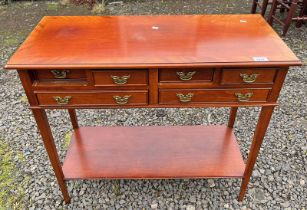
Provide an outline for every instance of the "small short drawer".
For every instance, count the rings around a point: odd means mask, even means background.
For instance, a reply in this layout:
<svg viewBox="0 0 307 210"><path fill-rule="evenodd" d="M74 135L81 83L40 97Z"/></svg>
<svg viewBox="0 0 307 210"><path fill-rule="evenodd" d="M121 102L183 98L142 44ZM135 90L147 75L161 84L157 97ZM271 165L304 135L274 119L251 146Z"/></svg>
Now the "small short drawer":
<svg viewBox="0 0 307 210"><path fill-rule="evenodd" d="M184 89L164 90L162 88L159 92L159 104L190 104L213 103L219 103L236 102L240 103L241 102L264 102L266 101L270 91L270 89Z"/></svg>
<svg viewBox="0 0 307 210"><path fill-rule="evenodd" d="M189 68L180 68L176 69L159 69L159 81L162 82L211 82L213 79L214 70L212 69L207 69Z"/></svg>
<svg viewBox="0 0 307 210"><path fill-rule="evenodd" d="M99 105L112 105L116 106L121 105L146 105L148 102L148 90L141 90L139 91L116 91L84 92L77 92L79 93L71 92L51 92L37 93L36 95L40 105L45 106L76 106Z"/></svg>
<svg viewBox="0 0 307 210"><path fill-rule="evenodd" d="M67 81L74 80L85 80L86 76L86 74L84 70L78 70L72 69L74 70L41 70L33 71L33 73L35 76L36 80L43 81L62 81L69 80Z"/></svg>
<svg viewBox="0 0 307 210"><path fill-rule="evenodd" d="M144 86L148 85L148 75L147 70L98 70L96 71L92 71L93 77L94 86Z"/></svg>
<svg viewBox="0 0 307 210"><path fill-rule="evenodd" d="M273 84L274 82L275 77L276 73L276 69L225 69L222 71L222 75L221 84Z"/></svg>

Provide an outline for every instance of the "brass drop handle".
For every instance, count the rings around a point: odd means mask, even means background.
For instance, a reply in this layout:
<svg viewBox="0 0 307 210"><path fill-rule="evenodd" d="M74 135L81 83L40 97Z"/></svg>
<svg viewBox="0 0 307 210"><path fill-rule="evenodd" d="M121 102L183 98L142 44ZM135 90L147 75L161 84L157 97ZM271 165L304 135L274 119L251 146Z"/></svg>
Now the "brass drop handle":
<svg viewBox="0 0 307 210"><path fill-rule="evenodd" d="M54 78L61 79L65 79L66 78L68 73L69 73L69 70L51 70L51 72L54 76Z"/></svg>
<svg viewBox="0 0 307 210"><path fill-rule="evenodd" d="M186 103L191 101L193 96L195 95L193 93L189 93L185 95L180 93L178 93L176 94L180 102Z"/></svg>
<svg viewBox="0 0 307 210"><path fill-rule="evenodd" d="M126 95L122 97L118 96L113 96L113 97L115 101L118 105L123 105L128 103L129 99L131 96L132 95Z"/></svg>
<svg viewBox="0 0 307 210"><path fill-rule="evenodd" d="M72 97L73 96L66 96L62 98L63 97L57 96L53 96L54 100L58 103L56 104L63 105L67 105L70 101Z"/></svg>
<svg viewBox="0 0 307 210"><path fill-rule="evenodd" d="M235 93L236 96L239 102L245 102L249 101L249 100L253 95L253 93L244 93L246 94L239 93Z"/></svg>
<svg viewBox="0 0 307 210"><path fill-rule="evenodd" d="M240 73L240 77L244 80L242 81L246 83L251 83L255 82L257 78L259 75L260 74L250 74L250 75L248 74Z"/></svg>
<svg viewBox="0 0 307 210"><path fill-rule="evenodd" d="M196 71L191 71L193 72L186 72L188 73L182 72L177 72L175 73L179 76L180 80L187 81L192 79L193 75L197 74L196 73Z"/></svg>
<svg viewBox="0 0 307 210"><path fill-rule="evenodd" d="M111 77L114 83L120 85L126 84L127 83L129 78L130 78L130 75L120 76L115 76L111 75Z"/></svg>

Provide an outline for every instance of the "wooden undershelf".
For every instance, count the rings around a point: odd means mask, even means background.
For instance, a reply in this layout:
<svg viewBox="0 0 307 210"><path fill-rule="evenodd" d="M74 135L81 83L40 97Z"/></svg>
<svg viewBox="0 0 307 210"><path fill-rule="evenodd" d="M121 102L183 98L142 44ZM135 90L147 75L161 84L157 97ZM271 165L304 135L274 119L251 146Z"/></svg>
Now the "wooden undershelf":
<svg viewBox="0 0 307 210"><path fill-rule="evenodd" d="M243 177L245 165L234 135L231 128L224 126L151 126L147 127L82 127L75 130L74 134L63 165L63 171L66 180L71 179L121 178L132 179L153 178L151 179L168 178L185 178L228 177Z"/></svg>

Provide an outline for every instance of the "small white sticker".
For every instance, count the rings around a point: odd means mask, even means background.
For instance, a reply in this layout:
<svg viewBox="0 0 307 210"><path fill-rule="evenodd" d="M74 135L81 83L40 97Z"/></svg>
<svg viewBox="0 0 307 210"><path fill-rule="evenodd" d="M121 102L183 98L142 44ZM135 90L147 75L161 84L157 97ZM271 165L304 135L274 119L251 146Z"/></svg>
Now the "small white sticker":
<svg viewBox="0 0 307 210"><path fill-rule="evenodd" d="M269 61L267 57L253 57L253 60L258 62Z"/></svg>
<svg viewBox="0 0 307 210"><path fill-rule="evenodd" d="M154 30L158 30L160 28L157 26L152 26L153 31Z"/></svg>
<svg viewBox="0 0 307 210"><path fill-rule="evenodd" d="M240 20L241 23L246 23L248 21L244 20Z"/></svg>

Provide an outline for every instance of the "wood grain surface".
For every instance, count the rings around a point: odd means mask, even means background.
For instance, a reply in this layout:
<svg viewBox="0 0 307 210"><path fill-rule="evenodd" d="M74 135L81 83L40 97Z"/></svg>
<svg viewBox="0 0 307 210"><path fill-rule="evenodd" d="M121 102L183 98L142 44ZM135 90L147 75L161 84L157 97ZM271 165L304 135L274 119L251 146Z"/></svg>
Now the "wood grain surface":
<svg viewBox="0 0 307 210"><path fill-rule="evenodd" d="M225 126L160 126L152 126L148 127L83 127L76 129L72 137L72 140L63 165L63 170L65 179L119 178L183 178L187 177L191 178L210 177L242 177L245 166L237 143L234 135L231 129Z"/></svg>
<svg viewBox="0 0 307 210"><path fill-rule="evenodd" d="M183 66L187 64L214 66L218 64L223 66L248 65L268 66L273 65L300 65L301 63L298 59L275 32L260 15L179 15L175 16L47 16L42 19L27 39L10 59L5 67L9 69L54 68L74 68L135 67L144 66L148 67L175 66ZM255 62L253 57L266 57L268 61Z"/></svg>

